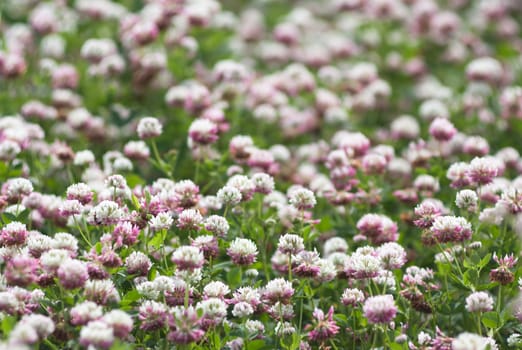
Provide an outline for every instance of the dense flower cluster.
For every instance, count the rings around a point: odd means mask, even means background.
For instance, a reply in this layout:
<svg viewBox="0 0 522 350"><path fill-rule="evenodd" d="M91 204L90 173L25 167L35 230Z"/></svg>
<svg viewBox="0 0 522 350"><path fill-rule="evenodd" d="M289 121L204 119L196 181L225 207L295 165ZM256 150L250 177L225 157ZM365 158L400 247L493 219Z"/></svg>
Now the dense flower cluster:
<svg viewBox="0 0 522 350"><path fill-rule="evenodd" d="M333 0L318 1L168 0L127 1L101 0L0 0L0 349L366 349L373 348L455 350L522 348L522 274L519 263L522 228L522 79L522 6L519 0Z"/></svg>

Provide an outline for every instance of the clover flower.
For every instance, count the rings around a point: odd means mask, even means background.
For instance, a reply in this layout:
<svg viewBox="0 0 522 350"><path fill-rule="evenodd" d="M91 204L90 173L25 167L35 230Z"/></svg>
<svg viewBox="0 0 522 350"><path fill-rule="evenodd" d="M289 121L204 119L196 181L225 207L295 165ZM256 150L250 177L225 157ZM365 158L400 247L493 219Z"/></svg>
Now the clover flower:
<svg viewBox="0 0 522 350"><path fill-rule="evenodd" d="M395 304L394 299L392 295L386 294L388 295L382 295L370 297L364 302L363 309L364 315L370 323L375 324L386 324L392 321L395 317L397 312L397 308Z"/></svg>
<svg viewBox="0 0 522 350"><path fill-rule="evenodd" d="M499 266L499 267L490 271L490 277L491 281L498 282L503 285L507 285L514 281L514 274L509 270L514 267L519 260L512 255L514 254L506 255L503 257L499 257L494 252L493 259Z"/></svg>
<svg viewBox="0 0 522 350"><path fill-rule="evenodd" d="M471 224L464 218L460 217L450 216L439 216L435 218L435 219L430 229L434 236L435 240L441 243L454 242L461 242L470 239L472 234Z"/></svg>
<svg viewBox="0 0 522 350"><path fill-rule="evenodd" d="M172 255L171 260L176 264L179 269L196 269L201 267L204 263L204 256L202 251L198 247L192 246L182 246L177 248Z"/></svg>
<svg viewBox="0 0 522 350"><path fill-rule="evenodd" d="M150 117L141 118L137 127L137 134L141 139L145 139L157 137L162 134L163 128L160 122L156 118Z"/></svg>
<svg viewBox="0 0 522 350"><path fill-rule="evenodd" d="M493 299L488 293L484 292L475 292L471 294L466 298L466 310L469 312L487 312L493 310Z"/></svg>
<svg viewBox="0 0 522 350"><path fill-rule="evenodd" d="M233 263L240 265L249 265L256 261L258 253L257 247L254 242L248 239L237 238L232 242L227 250L227 254L231 257Z"/></svg>
<svg viewBox="0 0 522 350"><path fill-rule="evenodd" d="M168 340L177 344L188 344L199 341L206 332L200 328L201 320L196 311L193 307L183 308L185 307L175 307L172 311L174 317L170 320L172 320L169 325L171 329L167 336Z"/></svg>
<svg viewBox="0 0 522 350"><path fill-rule="evenodd" d="M313 329L307 334L311 341L324 341L333 337L339 332L340 328L333 319L334 308L331 306L326 316L323 311L316 308L313 313L314 320L314 324L307 327Z"/></svg>

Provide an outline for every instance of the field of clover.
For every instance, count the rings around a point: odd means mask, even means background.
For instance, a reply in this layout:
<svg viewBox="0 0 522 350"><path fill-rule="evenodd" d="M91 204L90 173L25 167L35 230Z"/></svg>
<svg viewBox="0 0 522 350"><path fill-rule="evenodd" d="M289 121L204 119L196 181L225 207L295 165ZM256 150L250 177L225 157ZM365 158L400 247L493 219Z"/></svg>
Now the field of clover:
<svg viewBox="0 0 522 350"><path fill-rule="evenodd" d="M479 350L522 349L522 154L522 0L0 0L0 350L46 349L312 350L388 349Z"/></svg>

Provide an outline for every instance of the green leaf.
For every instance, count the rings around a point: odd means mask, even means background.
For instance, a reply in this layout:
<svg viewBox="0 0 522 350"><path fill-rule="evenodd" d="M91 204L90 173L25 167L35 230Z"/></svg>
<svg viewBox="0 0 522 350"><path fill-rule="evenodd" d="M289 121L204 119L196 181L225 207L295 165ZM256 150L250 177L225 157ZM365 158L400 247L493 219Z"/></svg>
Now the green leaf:
<svg viewBox="0 0 522 350"><path fill-rule="evenodd" d="M488 328L496 329L502 327L503 323L498 313L491 311L493 312L488 312L483 314L482 319L482 323Z"/></svg>
<svg viewBox="0 0 522 350"><path fill-rule="evenodd" d="M265 341L260 339L256 339L248 343L248 349L251 350L257 350L261 349L265 347Z"/></svg>
<svg viewBox="0 0 522 350"><path fill-rule="evenodd" d="M231 268L227 273L227 280L230 284L232 286L237 286L240 284L241 280L240 268Z"/></svg>
<svg viewBox="0 0 522 350"><path fill-rule="evenodd" d="M162 231L157 232L155 236L149 241L149 246L151 246L155 248L155 249L159 249L163 244L165 240L166 233L164 230L160 230Z"/></svg>
<svg viewBox="0 0 522 350"><path fill-rule="evenodd" d="M228 322L224 322L223 324L223 328L226 336L227 334L227 337L230 332L231 328L231 327L229 323Z"/></svg>
<svg viewBox="0 0 522 350"><path fill-rule="evenodd" d="M17 218L19 221L24 222L26 221L29 216L30 212L29 208L24 210L18 213Z"/></svg>
<svg viewBox="0 0 522 350"><path fill-rule="evenodd" d="M140 204L138 199L133 193L131 196L133 207L134 205L134 209L139 210L140 208Z"/></svg>
<svg viewBox="0 0 522 350"><path fill-rule="evenodd" d="M135 347L130 344L126 343L124 343L120 340L116 340L110 348L110 350L129 350L134 348Z"/></svg>
<svg viewBox="0 0 522 350"><path fill-rule="evenodd" d="M483 284L477 287L477 290L489 290L499 285L499 283L497 282L489 282L491 283Z"/></svg>
<svg viewBox="0 0 522 350"><path fill-rule="evenodd" d="M4 222L8 223L13 221L17 221L17 217L14 215L8 212L4 212L3 214L2 212L2 217L4 221Z"/></svg>
<svg viewBox="0 0 522 350"><path fill-rule="evenodd" d="M443 275L448 275L451 271L451 266L445 262L439 262L441 263L437 263L438 269L440 274Z"/></svg>
<svg viewBox="0 0 522 350"><path fill-rule="evenodd" d="M16 318L12 316L6 316L2 319L1 323L1 327L3 335L5 336L9 335L9 334L14 327L16 323Z"/></svg>
<svg viewBox="0 0 522 350"><path fill-rule="evenodd" d="M338 321L340 321L344 323L347 323L348 321L348 319L346 315L342 314L334 314L334 319Z"/></svg>
<svg viewBox="0 0 522 350"><path fill-rule="evenodd" d="M136 301L140 299L141 295L140 294L137 290L132 290L126 294L125 295L122 300L121 303L121 307L126 306L131 304Z"/></svg>
<svg viewBox="0 0 522 350"><path fill-rule="evenodd" d="M475 264L474 263L469 260L471 259L464 259L463 264L464 267L468 269L474 268Z"/></svg>
<svg viewBox="0 0 522 350"><path fill-rule="evenodd" d="M292 334L292 340L291 349L299 349L300 342L301 340L299 334L296 332Z"/></svg>
<svg viewBox="0 0 522 350"><path fill-rule="evenodd" d="M301 234L305 242L308 242L310 237L310 233L312 229L312 227L310 226L306 226L308 227L303 228Z"/></svg>
<svg viewBox="0 0 522 350"><path fill-rule="evenodd" d="M142 185L146 183L145 182L140 176L130 173L132 174L128 174L125 176L128 186L131 188L133 188L138 185Z"/></svg>
<svg viewBox="0 0 522 350"><path fill-rule="evenodd" d="M332 229L332 225L331 220L329 216L324 216L326 217L323 217L318 225L316 225L317 230L321 232L325 232Z"/></svg>
<svg viewBox="0 0 522 350"><path fill-rule="evenodd" d="M482 258L478 264L479 269L481 269L485 267L489 262L491 260L492 254L490 253L487 254Z"/></svg>
<svg viewBox="0 0 522 350"><path fill-rule="evenodd" d="M477 271L478 270L470 269L465 272L464 271L463 279L463 283L466 287L470 287L474 285L474 283L478 281L479 279L479 275Z"/></svg>
<svg viewBox="0 0 522 350"><path fill-rule="evenodd" d="M467 268L474 268L478 269L480 268L481 260L481 256L476 252L474 252L469 258L464 261L464 266ZM489 262L489 258L486 262L486 263Z"/></svg>
<svg viewBox="0 0 522 350"><path fill-rule="evenodd" d="M218 269L219 270L227 268L233 265L231 261L224 261L226 262L222 262L215 264L214 265L214 269Z"/></svg>

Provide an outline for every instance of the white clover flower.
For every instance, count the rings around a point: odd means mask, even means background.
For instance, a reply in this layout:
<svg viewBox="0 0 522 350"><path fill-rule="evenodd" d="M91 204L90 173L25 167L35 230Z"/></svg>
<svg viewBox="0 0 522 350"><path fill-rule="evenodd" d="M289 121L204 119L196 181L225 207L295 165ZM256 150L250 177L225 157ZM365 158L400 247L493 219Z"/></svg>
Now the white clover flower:
<svg viewBox="0 0 522 350"><path fill-rule="evenodd" d="M429 334L422 331L418 334L418 336L417 338L419 345L429 345L432 339L430 335Z"/></svg>
<svg viewBox="0 0 522 350"><path fill-rule="evenodd" d="M240 302L236 304L235 304L232 311L232 315L235 317L241 318L250 316L254 313L254 309L253 308L249 303L245 302Z"/></svg>
<svg viewBox="0 0 522 350"><path fill-rule="evenodd" d="M225 205L229 205L233 206L236 205L241 202L242 198L242 195L239 189L235 187L229 186L228 185L221 188L217 193L217 199Z"/></svg>
<svg viewBox="0 0 522 350"><path fill-rule="evenodd" d="M225 186L230 186L235 188L239 190L241 194L241 200L246 201L250 199L254 193L255 189L255 185L253 181L244 175L237 174L229 178ZM219 198L219 191L218 196Z"/></svg>
<svg viewBox="0 0 522 350"><path fill-rule="evenodd" d="M438 263L444 264L445 263L452 263L455 259L453 255L451 252L445 251L443 252L442 252L435 254L434 259L435 262Z"/></svg>
<svg viewBox="0 0 522 350"><path fill-rule="evenodd" d="M55 328L55 324L52 319L46 316L37 314L30 314L28 315L24 315L17 326L33 328L38 336L39 340L42 340L54 332Z"/></svg>
<svg viewBox="0 0 522 350"><path fill-rule="evenodd" d="M142 283L141 283L136 286L136 290L137 290L139 294L148 299L152 300L156 300L159 298L160 292L155 288L155 284L153 282L147 281Z"/></svg>
<svg viewBox="0 0 522 350"><path fill-rule="evenodd" d="M175 278L184 281L190 285L195 285L201 282L201 281L203 277L202 270L201 268L198 268L194 269L177 269L175 272Z"/></svg>
<svg viewBox="0 0 522 350"><path fill-rule="evenodd" d="M221 237L225 237L226 236L228 232L230 227L227 220L224 217L216 215L211 215L211 216L205 219L204 222L204 226L206 230L212 233L217 236Z"/></svg>
<svg viewBox="0 0 522 350"><path fill-rule="evenodd" d="M5 161L10 161L16 158L16 157L21 151L19 144L13 141L9 140L4 140L0 142L0 160Z"/></svg>
<svg viewBox="0 0 522 350"><path fill-rule="evenodd" d="M229 286L219 281L213 281L204 286L203 293L206 297L213 298L211 297L218 298L224 298L226 295L230 293L230 289Z"/></svg>
<svg viewBox="0 0 522 350"><path fill-rule="evenodd" d="M16 199L25 196L29 195L33 191L33 187L32 183L28 179L22 178L11 178L4 184L5 190L5 194L10 198Z"/></svg>
<svg viewBox="0 0 522 350"><path fill-rule="evenodd" d="M203 253L199 248L192 246L182 246L177 248L172 255L171 260L177 265L178 269L186 270L189 269L197 269L204 265L205 260Z"/></svg>
<svg viewBox="0 0 522 350"><path fill-rule="evenodd" d="M172 217L169 213L165 212L163 212L159 213L150 219L148 223L151 230L153 231L168 230L172 225L174 221Z"/></svg>
<svg viewBox="0 0 522 350"><path fill-rule="evenodd" d="M71 259L69 251L64 249L52 249L47 251L42 254L40 258L40 262L44 269L50 272L55 271L61 266L64 261Z"/></svg>
<svg viewBox="0 0 522 350"><path fill-rule="evenodd" d="M84 42L81 48L80 53L82 57L91 61L99 61L104 57L108 56L117 52L117 48L113 40L104 38L103 39L91 38Z"/></svg>
<svg viewBox="0 0 522 350"><path fill-rule="evenodd" d="M340 237L332 237L327 240L324 244L323 251L325 256L327 257L333 253L337 252L346 253L348 249L348 245L345 239L344 239Z"/></svg>
<svg viewBox="0 0 522 350"><path fill-rule="evenodd" d="M100 203L91 209L88 215L87 220L91 225L108 225L115 224L123 218L123 211L116 202L105 200Z"/></svg>
<svg viewBox="0 0 522 350"><path fill-rule="evenodd" d="M337 270L335 265L330 260L324 259L319 259L316 264L319 268L319 273L317 277L319 282L328 282L333 280L337 275Z"/></svg>
<svg viewBox="0 0 522 350"><path fill-rule="evenodd" d="M350 275L357 279L374 277L378 276L382 268L382 264L380 259L370 254L365 254L358 252L354 252L345 263L345 271Z"/></svg>
<svg viewBox="0 0 522 350"><path fill-rule="evenodd" d="M290 254L294 255L297 254L305 249L304 242L303 238L297 235L293 234L285 234L279 238L278 246L278 250L286 254Z"/></svg>
<svg viewBox="0 0 522 350"><path fill-rule="evenodd" d="M346 289L345 289L341 297L341 301L344 305L349 306L355 306L360 303L364 302L365 298L364 293L360 290L356 288L348 288Z"/></svg>
<svg viewBox="0 0 522 350"><path fill-rule="evenodd" d="M163 128L161 124L158 119L151 117L145 117L140 119L139 123L137 127L137 132L138 136L142 139L152 138L161 135Z"/></svg>
<svg viewBox="0 0 522 350"><path fill-rule="evenodd" d="M498 350L496 343L492 338L487 338L473 333L469 333L465 332L460 334L453 340L452 345L452 350L484 350L488 349L493 350Z"/></svg>
<svg viewBox="0 0 522 350"><path fill-rule="evenodd" d="M72 235L68 233L64 232L59 232L54 235L52 243L52 248L57 249L64 249L71 252L76 253L78 249L78 239L76 238Z"/></svg>
<svg viewBox="0 0 522 350"><path fill-rule="evenodd" d="M133 169L133 165L131 161L127 158L122 156L118 157L113 161L112 166L114 172L121 172L130 171Z"/></svg>
<svg viewBox="0 0 522 350"><path fill-rule="evenodd" d="M255 186L255 191L260 193L267 194L271 193L274 189L275 185L273 177L267 174L263 173L257 173L252 176L252 180Z"/></svg>
<svg viewBox="0 0 522 350"><path fill-rule="evenodd" d="M251 334L261 334L263 333L265 328L262 322L255 320L247 320L245 323L245 327L247 331Z"/></svg>
<svg viewBox="0 0 522 350"><path fill-rule="evenodd" d="M458 208L469 210L471 211L475 210L476 207L478 202L478 196L476 192L472 190L466 189L458 192L456 198L455 202Z"/></svg>
<svg viewBox="0 0 522 350"><path fill-rule="evenodd" d="M474 292L466 298L466 310L469 312L487 312L493 310L494 303L492 297L488 293L484 292Z"/></svg>
<svg viewBox="0 0 522 350"><path fill-rule="evenodd" d="M292 190L289 194L289 203L295 207L300 210L311 209L316 205L316 200L315 196L313 192L307 189L303 188L299 188Z"/></svg>
<svg viewBox="0 0 522 350"><path fill-rule="evenodd" d="M150 154L150 150L146 143L144 141L138 140L140 141L129 141L124 147L124 154L128 157L132 159L145 159L149 158Z"/></svg>
<svg viewBox="0 0 522 350"><path fill-rule="evenodd" d="M231 258L234 263L241 265L248 265L254 262L258 254L257 246L252 240L248 239L241 238L237 238L232 242L227 250L227 253Z"/></svg>
<svg viewBox="0 0 522 350"><path fill-rule="evenodd" d="M107 348L111 346L115 339L113 328L108 326L106 322L99 320L95 321L91 321L85 326L81 329L80 334L79 341L82 346L91 347Z"/></svg>
<svg viewBox="0 0 522 350"><path fill-rule="evenodd" d="M95 157L92 151L88 150L84 150L82 151L76 152L73 162L73 164L79 166L83 166L94 163L95 161Z"/></svg>
<svg viewBox="0 0 522 350"><path fill-rule="evenodd" d="M507 339L508 346L513 347L515 347L522 343L522 338L520 334L518 333L512 333Z"/></svg>
<svg viewBox="0 0 522 350"><path fill-rule="evenodd" d="M392 272L390 271L385 270L381 270L378 276L374 277L373 280L376 284L384 286L388 289L392 291L396 291L396 283L395 278Z"/></svg>
<svg viewBox="0 0 522 350"><path fill-rule="evenodd" d="M211 298L200 301L196 304L196 309L203 311L203 317L212 319L214 322L219 323L223 321L227 314L227 304L222 299L216 298Z"/></svg>

